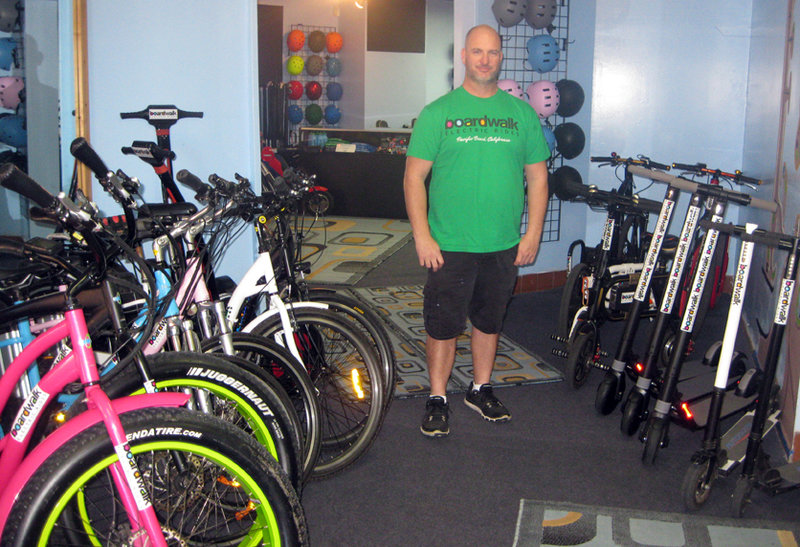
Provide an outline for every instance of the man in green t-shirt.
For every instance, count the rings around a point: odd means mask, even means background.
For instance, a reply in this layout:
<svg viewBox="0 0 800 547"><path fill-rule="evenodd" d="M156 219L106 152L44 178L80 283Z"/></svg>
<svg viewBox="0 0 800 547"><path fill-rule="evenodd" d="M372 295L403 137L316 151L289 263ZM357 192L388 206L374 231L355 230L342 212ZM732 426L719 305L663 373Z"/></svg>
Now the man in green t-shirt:
<svg viewBox="0 0 800 547"><path fill-rule="evenodd" d="M429 270L424 293L424 314L427 336L426 349L431 389L421 427L422 434L435 438L449 434L446 388L454 362L457 337L463 332L468 317L472 325L473 378L464 402L488 421L505 422L512 416L492 392L491 379L499 334L520 266L534 262L538 249L548 198L546 161L550 155L536 111L527 103L496 87L502 59L501 40L494 28L483 24L468 31L461 57L466 70L462 86L427 105L417 119L408 148L404 184L405 199L420 264ZM527 232L520 238L520 227L525 195L525 178L527 182L528 224ZM431 177L429 189L424 184L429 173Z"/></svg>

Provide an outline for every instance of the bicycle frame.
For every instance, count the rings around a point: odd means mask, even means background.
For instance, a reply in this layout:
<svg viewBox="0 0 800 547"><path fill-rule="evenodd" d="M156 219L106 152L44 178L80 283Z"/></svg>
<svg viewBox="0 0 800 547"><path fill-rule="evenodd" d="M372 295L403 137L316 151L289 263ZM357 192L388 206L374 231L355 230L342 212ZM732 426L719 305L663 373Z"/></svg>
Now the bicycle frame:
<svg viewBox="0 0 800 547"><path fill-rule="evenodd" d="M140 395L110 400L99 385L99 375L82 309L72 309L65 312L64 319L35 338L10 365L0 379L0 405L6 405L17 382L34 362L50 348L66 337L70 339L73 350L42 377L18 412L11 432L0 439L0 531L4 528L14 501L26 483L45 460L76 435L94 425L103 421L120 460L111 466L111 473L134 531L144 529L155 544L166 545L161 529L147 494L138 485L134 459L129 457L126 436L119 419L119 413L150 407L176 407L184 405L189 396L182 393L161 393ZM33 430L40 419L49 399L63 390L68 383L79 381L83 384L89 409L75 418L68 421L26 455Z"/></svg>

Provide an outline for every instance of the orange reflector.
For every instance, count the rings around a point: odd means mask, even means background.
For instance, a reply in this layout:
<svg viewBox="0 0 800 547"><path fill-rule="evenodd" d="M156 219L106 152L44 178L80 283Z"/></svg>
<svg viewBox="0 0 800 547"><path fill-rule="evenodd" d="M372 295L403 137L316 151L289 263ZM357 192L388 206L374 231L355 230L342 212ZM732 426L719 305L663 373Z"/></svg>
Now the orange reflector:
<svg viewBox="0 0 800 547"><path fill-rule="evenodd" d="M254 510L256 506L252 500L247 502L248 503L245 509L236 512L235 515L236 520L241 520L245 518L248 514Z"/></svg>
<svg viewBox="0 0 800 547"><path fill-rule="evenodd" d="M693 414L690 410L687 402L686 404L685 402L681 404L681 407L687 419L689 419L693 418Z"/></svg>

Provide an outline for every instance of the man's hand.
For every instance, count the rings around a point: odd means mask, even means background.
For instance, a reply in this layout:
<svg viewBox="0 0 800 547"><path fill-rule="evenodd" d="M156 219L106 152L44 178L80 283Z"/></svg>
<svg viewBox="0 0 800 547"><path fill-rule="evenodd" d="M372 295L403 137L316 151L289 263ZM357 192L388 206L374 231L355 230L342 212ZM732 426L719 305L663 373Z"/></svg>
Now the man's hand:
<svg viewBox="0 0 800 547"><path fill-rule="evenodd" d="M435 272L441 267L444 263L440 248L435 240L431 237L415 237L415 245L420 265Z"/></svg>
<svg viewBox="0 0 800 547"><path fill-rule="evenodd" d="M540 238L530 233L526 233L521 239L519 244L516 258L514 264L518 266L523 266L533 263L538 252Z"/></svg>

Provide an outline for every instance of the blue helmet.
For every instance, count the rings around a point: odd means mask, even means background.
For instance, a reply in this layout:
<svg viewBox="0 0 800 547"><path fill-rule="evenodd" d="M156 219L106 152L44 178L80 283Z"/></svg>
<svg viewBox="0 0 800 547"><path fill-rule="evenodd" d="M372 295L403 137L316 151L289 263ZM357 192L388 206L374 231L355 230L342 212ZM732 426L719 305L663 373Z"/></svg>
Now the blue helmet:
<svg viewBox="0 0 800 547"><path fill-rule="evenodd" d="M17 42L12 38L2 38L0 41L0 68L4 70L10 70L15 56L14 54L17 47Z"/></svg>
<svg viewBox="0 0 800 547"><path fill-rule="evenodd" d="M289 121L293 124L297 124L301 122L303 118L304 114L303 110L300 106L296 104L291 104L288 109L288 117Z"/></svg>
<svg viewBox="0 0 800 547"><path fill-rule="evenodd" d="M11 146L16 148L27 147L27 133L25 125L25 119L23 116L11 114L0 115L0 141Z"/></svg>
<svg viewBox="0 0 800 547"><path fill-rule="evenodd" d="M555 68L559 60L560 50L556 39L548 34L542 34L531 37L527 42L528 58L528 62L534 70L540 73L549 72Z"/></svg>
<svg viewBox="0 0 800 547"><path fill-rule="evenodd" d="M553 131L550 127L542 126L542 129L545 140L549 148L551 156L555 154L556 150L556 139L555 135Z"/></svg>
<svg viewBox="0 0 800 547"><path fill-rule="evenodd" d="M335 57L329 57L326 62L326 70L329 75L334 77L340 75L342 68L342 63L340 59Z"/></svg>
<svg viewBox="0 0 800 547"><path fill-rule="evenodd" d="M341 112L337 106L333 105L328 105L324 111L324 116L326 123L331 124L336 124L341 118Z"/></svg>
<svg viewBox="0 0 800 547"><path fill-rule="evenodd" d="M329 82L326 87L326 95L329 100L336 101L342 98L343 93L343 89L341 84L337 82Z"/></svg>

